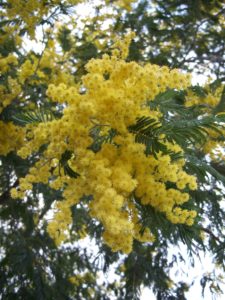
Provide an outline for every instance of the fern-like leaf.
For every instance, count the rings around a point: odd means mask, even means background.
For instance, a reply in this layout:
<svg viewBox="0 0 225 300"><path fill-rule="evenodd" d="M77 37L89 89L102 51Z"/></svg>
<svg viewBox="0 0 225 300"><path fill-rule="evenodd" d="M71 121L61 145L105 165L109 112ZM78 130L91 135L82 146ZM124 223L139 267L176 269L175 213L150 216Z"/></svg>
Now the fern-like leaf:
<svg viewBox="0 0 225 300"><path fill-rule="evenodd" d="M199 159L195 156L189 155L187 155L187 159L188 159L186 166L189 172L190 172L197 175L200 180L204 182L206 178L210 175L219 181L220 181L225 184L225 176L224 176L218 171L208 162L203 161Z"/></svg>
<svg viewBox="0 0 225 300"><path fill-rule="evenodd" d="M135 139L137 143L142 143L146 145L146 155L152 154L155 156L160 151L166 154L170 154L170 151L166 148L165 142L176 143L182 147L187 148L195 144L199 145L203 145L207 141L208 133L208 128L222 135L222 129L224 125L225 118L222 114L218 116L206 116L200 119L182 120L184 119L176 120L163 120L162 123L154 119L149 117L145 117L139 118L135 124L129 127L129 131L135 135Z"/></svg>
<svg viewBox="0 0 225 300"><path fill-rule="evenodd" d="M75 171L69 166L68 161L72 156L72 152L71 152L67 150L62 154L60 161L59 162L59 168L63 168L65 176L66 175L67 175L72 178L76 178L80 176L80 174Z"/></svg>
<svg viewBox="0 0 225 300"><path fill-rule="evenodd" d="M51 111L41 108L35 111L29 111L21 113L18 114L12 117L16 124L20 125L37 124L35 123L47 122L51 121L55 119L55 117Z"/></svg>
<svg viewBox="0 0 225 300"><path fill-rule="evenodd" d="M113 139L117 134L116 130L112 129L112 128L108 130L108 132L104 134L102 134L102 125L95 125L90 131L90 135L93 139L93 143L90 145L89 149L90 149L95 152L101 151L100 150L101 148L104 143L112 143L113 141Z"/></svg>

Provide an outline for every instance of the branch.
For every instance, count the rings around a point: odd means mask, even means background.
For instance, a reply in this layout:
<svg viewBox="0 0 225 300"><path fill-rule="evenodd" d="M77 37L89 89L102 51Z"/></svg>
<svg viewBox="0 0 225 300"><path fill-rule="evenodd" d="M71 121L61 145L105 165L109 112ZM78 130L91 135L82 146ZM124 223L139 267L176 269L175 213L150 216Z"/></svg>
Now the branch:
<svg viewBox="0 0 225 300"><path fill-rule="evenodd" d="M207 233L215 240L221 244L223 242L209 229L204 227L200 227L201 230Z"/></svg>

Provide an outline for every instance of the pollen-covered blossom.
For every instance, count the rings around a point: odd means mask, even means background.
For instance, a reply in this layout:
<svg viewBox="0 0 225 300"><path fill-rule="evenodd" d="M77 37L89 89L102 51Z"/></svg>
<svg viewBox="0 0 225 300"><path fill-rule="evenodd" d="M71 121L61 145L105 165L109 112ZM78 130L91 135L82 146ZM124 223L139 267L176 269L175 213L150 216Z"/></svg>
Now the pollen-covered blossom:
<svg viewBox="0 0 225 300"><path fill-rule="evenodd" d="M25 131L21 128L16 126L11 122L6 123L1 121L0 122L0 155L5 155L9 153L10 151L14 151L18 149L23 144Z"/></svg>
<svg viewBox="0 0 225 300"><path fill-rule="evenodd" d="M158 93L164 92L167 88L184 89L190 85L190 76L168 68L150 64L140 65L135 62L125 62L132 34L125 39L125 43L117 42L112 56L105 55L100 59L92 59L86 66L87 73L79 84L70 86L65 83L57 84L50 84L47 91L47 96L53 101L64 105L62 118L39 124L32 128L32 133L18 152L21 157L25 158L38 150L41 145L47 145L39 161L30 169L30 173L24 178L20 179L20 189L11 191L14 197L31 189L31 184L37 182L49 183L52 188L63 190L64 201L56 202L54 219L48 224L48 232L55 240L58 245L68 237L70 225L72 223L71 206L77 204L84 195L91 195L92 199L89 203L89 212L92 217L100 221L103 225L105 230L103 236L105 243L109 245L113 251L122 251L128 254L132 249L132 244L134 239L144 242L152 242L155 238L148 227L142 230L143 226L140 214L134 202L139 200L141 205L149 205L161 212L173 223L184 223L188 225L192 225L196 212L179 207L190 199L187 190L197 189L196 178L186 173L183 168L185 161L179 160L172 162L170 156L158 153L157 157L145 154L145 146L135 142L135 134L129 131L129 127L136 122L137 118L144 116L159 120L162 114L158 111L151 111L146 101L153 100ZM93 138L89 132L95 128L99 128L106 133L113 129L116 134L110 142L105 142L97 152L92 149ZM67 174L59 173L58 163L66 150L72 153L68 163L72 169L80 175L76 178L70 178ZM183 152L179 145L167 143L167 147L175 152ZM173 182L173 188L167 188L166 182Z"/></svg>
<svg viewBox="0 0 225 300"><path fill-rule="evenodd" d="M0 112L7 106L18 96L21 91L21 88L19 84L16 79L14 79L7 74L8 71L16 66L17 66L18 62L16 56L12 55L14 54L9 54L9 55L5 57L1 57L1 54L0 57L0 75L5 76L5 80L2 80L2 84L0 84Z"/></svg>

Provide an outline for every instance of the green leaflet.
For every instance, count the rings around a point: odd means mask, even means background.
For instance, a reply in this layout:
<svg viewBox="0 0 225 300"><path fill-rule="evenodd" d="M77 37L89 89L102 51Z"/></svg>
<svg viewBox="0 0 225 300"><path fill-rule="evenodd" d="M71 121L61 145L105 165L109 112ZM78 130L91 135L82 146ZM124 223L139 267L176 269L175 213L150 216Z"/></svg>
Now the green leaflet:
<svg viewBox="0 0 225 300"><path fill-rule="evenodd" d="M225 176L224 176L219 172L209 163L206 162L201 160L196 157L191 155L187 155L187 157L188 161L186 165L188 169L192 173L196 174L200 180L204 182L206 177L208 177L209 174L219 181L223 183L225 183Z"/></svg>
<svg viewBox="0 0 225 300"><path fill-rule="evenodd" d="M223 126L224 118L223 114L218 116L207 116L197 119L190 119L186 120L180 119L172 120L163 120L162 123L154 119L149 117L145 117L139 118L135 124L129 127L129 131L135 134L136 142L141 143L146 145L146 153L147 155L151 154L155 156L160 151L166 154L173 154L166 148L165 142L176 143L183 148L189 148L194 146L192 145L197 145L202 146L207 140L208 134L207 129L213 130L222 135L221 129ZM165 136L162 138L161 136Z"/></svg>
<svg viewBox="0 0 225 300"><path fill-rule="evenodd" d="M90 135L93 139L93 143L91 144L89 148L94 152L96 152L100 151L101 148L104 143L112 143L113 141L113 139L117 134L116 130L110 128L106 134L102 134L102 125L95 125L90 131Z"/></svg>
<svg viewBox="0 0 225 300"><path fill-rule="evenodd" d="M54 114L49 110L42 108L39 109L35 111L32 111L22 112L13 116L12 117L16 124L20 125L35 124L35 123L48 122L54 120L55 118Z"/></svg>
<svg viewBox="0 0 225 300"><path fill-rule="evenodd" d="M62 169L63 167L65 175L67 175L72 178L76 178L80 176L77 172L76 172L69 166L68 161L72 156L72 152L71 152L67 150L62 154L59 164L59 171L61 167Z"/></svg>

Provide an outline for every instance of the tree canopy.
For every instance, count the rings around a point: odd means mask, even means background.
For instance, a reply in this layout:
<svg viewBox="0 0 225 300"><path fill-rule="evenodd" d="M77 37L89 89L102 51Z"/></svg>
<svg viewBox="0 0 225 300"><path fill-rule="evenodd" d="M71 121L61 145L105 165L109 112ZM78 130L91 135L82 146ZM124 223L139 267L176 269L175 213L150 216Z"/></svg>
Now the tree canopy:
<svg viewBox="0 0 225 300"><path fill-rule="evenodd" d="M185 299L190 285L181 278L172 276L172 270L183 263L190 268L201 255L211 255L215 269L210 273L202 273L200 280L203 296L205 289L215 295L222 293L225 255L224 225L225 215L224 195L225 175L224 129L225 121L225 45L224 18L225 6L223 1L120 0L116 1L0 0L0 248L0 299L140 299L143 286L151 289L159 300ZM197 73L209 78L202 85L192 84ZM114 275L107 280L105 273L114 268Z"/></svg>

